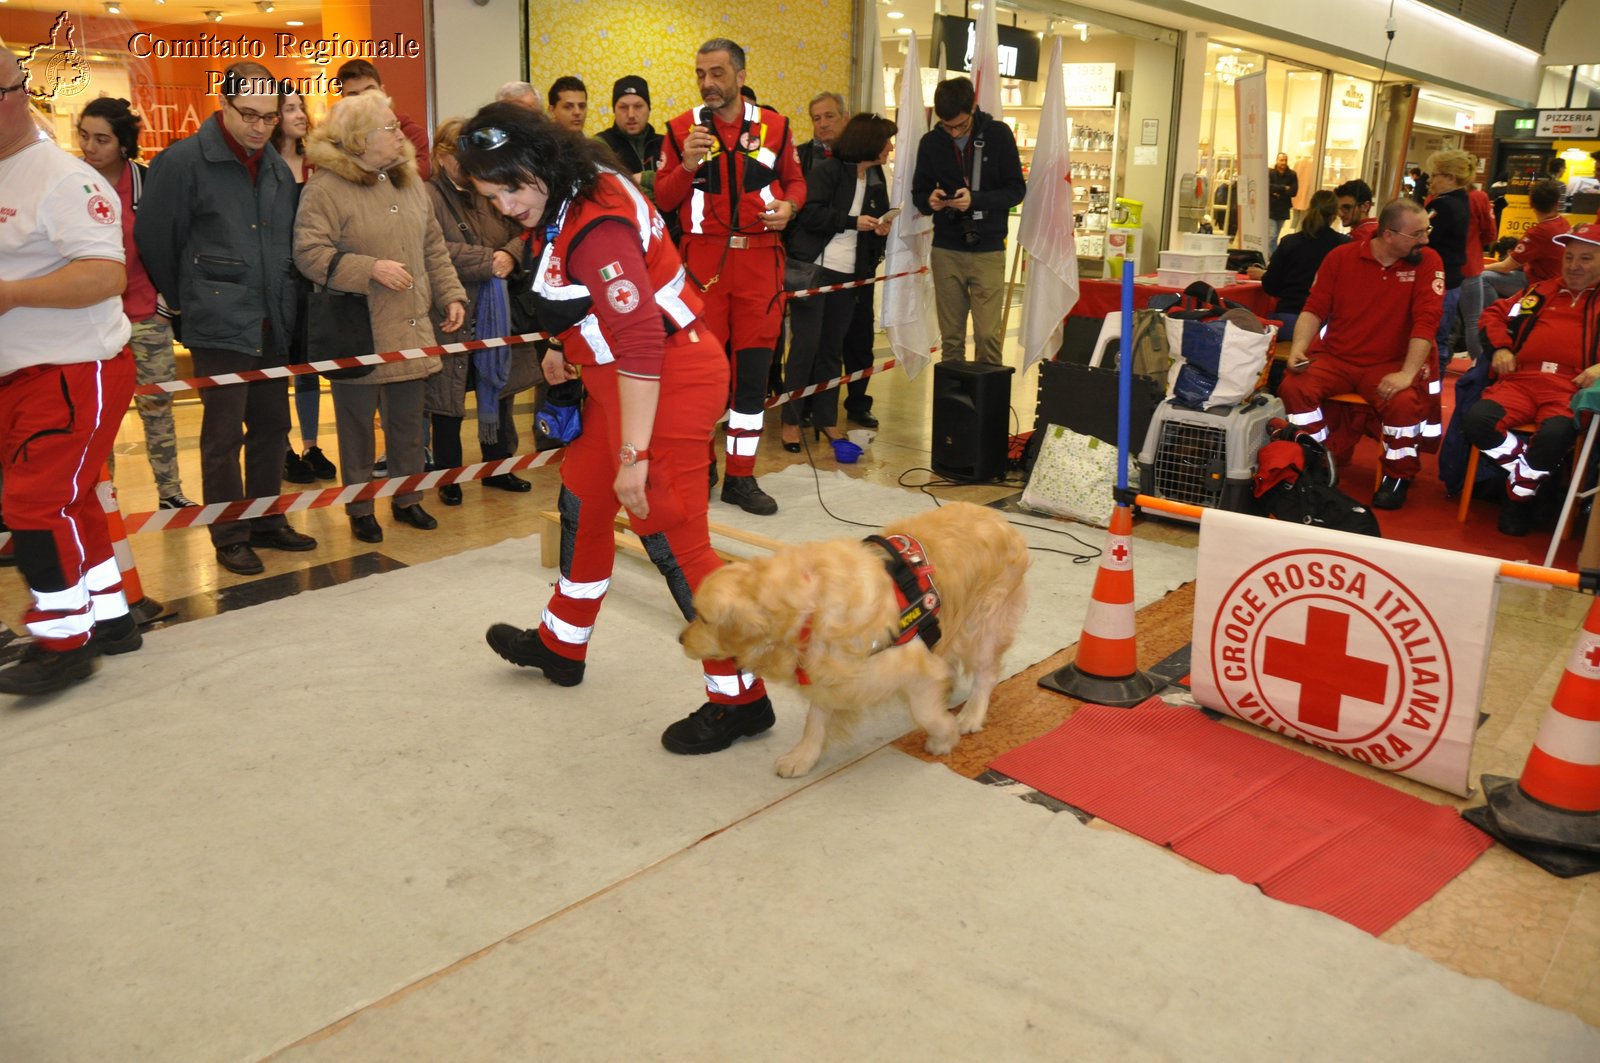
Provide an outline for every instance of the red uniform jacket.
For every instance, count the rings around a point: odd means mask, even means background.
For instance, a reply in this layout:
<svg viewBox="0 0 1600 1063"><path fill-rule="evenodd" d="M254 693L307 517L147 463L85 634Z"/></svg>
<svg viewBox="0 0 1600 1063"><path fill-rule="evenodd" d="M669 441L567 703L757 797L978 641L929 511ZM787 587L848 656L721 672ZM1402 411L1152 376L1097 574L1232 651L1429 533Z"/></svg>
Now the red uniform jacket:
<svg viewBox="0 0 1600 1063"><path fill-rule="evenodd" d="M684 233L714 235L767 233L757 216L779 200L789 200L797 210L805 203L806 184L786 118L777 112L745 101L742 115L737 123L725 123L711 115L711 125L719 142L693 175L682 167L682 144L705 109L687 111L673 119L666 128L655 183L656 202L662 210L676 210Z"/></svg>

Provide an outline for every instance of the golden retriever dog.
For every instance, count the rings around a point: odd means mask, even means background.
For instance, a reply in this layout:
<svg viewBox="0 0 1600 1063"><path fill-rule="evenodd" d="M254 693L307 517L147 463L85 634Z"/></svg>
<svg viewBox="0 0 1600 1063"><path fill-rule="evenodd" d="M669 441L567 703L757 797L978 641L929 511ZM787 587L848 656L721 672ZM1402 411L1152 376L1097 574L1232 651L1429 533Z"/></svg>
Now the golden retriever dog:
<svg viewBox="0 0 1600 1063"><path fill-rule="evenodd" d="M932 565L932 582L941 599L937 616L941 637L931 650L920 636L895 646L902 612L881 546L856 539L785 546L770 556L729 563L703 579L693 601L697 615L679 639L690 659L731 658L766 680L795 684L810 703L800 743L775 761L778 776L803 777L818 762L829 732L844 733L860 711L903 695L915 723L927 732L926 750L935 756L950 753L960 736L981 730L1004 653L1012 642L1026 603L1025 575L1030 561L1026 542L998 511L960 502L885 527L883 535L907 534L920 543ZM971 692L960 714L952 716L947 707L956 669L970 676Z"/></svg>

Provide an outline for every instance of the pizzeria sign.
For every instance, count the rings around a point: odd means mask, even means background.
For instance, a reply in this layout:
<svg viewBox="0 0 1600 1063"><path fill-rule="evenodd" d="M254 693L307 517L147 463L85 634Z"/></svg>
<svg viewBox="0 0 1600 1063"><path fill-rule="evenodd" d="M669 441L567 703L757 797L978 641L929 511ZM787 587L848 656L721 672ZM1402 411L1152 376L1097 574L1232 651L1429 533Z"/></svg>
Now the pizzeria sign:
<svg viewBox="0 0 1600 1063"><path fill-rule="evenodd" d="M1600 110L1567 111L1559 110L1539 110L1536 135L1542 137L1573 139L1591 139L1600 138Z"/></svg>

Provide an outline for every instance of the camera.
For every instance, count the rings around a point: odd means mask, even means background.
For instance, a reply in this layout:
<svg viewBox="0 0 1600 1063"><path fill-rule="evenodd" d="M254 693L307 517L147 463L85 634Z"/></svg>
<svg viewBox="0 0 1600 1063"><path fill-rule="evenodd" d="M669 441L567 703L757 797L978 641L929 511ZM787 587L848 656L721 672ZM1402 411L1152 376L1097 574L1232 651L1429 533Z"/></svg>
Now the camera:
<svg viewBox="0 0 1600 1063"><path fill-rule="evenodd" d="M958 223L963 244L969 247L974 247L980 242L981 237L977 229L976 219L972 216L971 212L958 212Z"/></svg>

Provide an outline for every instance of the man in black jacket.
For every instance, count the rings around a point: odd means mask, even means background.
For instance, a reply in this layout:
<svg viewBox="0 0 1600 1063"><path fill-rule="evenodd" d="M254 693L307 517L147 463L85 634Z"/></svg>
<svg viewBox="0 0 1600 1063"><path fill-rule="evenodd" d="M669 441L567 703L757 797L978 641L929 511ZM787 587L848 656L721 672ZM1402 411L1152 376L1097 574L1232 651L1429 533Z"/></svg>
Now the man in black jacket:
<svg viewBox="0 0 1600 1063"><path fill-rule="evenodd" d="M808 111L813 131L813 139L797 146L802 171L808 174L816 164L831 156L833 145L850 114L841 94L829 91L820 93L811 101Z"/></svg>
<svg viewBox="0 0 1600 1063"><path fill-rule="evenodd" d="M972 82L964 76L943 81L935 89L934 110L939 123L920 140L912 188L913 205L922 213L933 216L933 243L930 260L944 361L964 360L967 316L970 308L977 361L1001 364L1001 327L1005 281L1005 253L1009 210L1023 200L1026 187L1014 138L1008 126L978 109Z"/></svg>
<svg viewBox="0 0 1600 1063"><path fill-rule="evenodd" d="M661 151L662 137L650 123L651 105L648 83L643 77L625 76L614 83L612 98L613 124L594 137L609 149L623 172L630 174L643 193L654 203L654 182ZM671 239L676 242L680 233L676 212L662 212Z"/></svg>
<svg viewBox="0 0 1600 1063"><path fill-rule="evenodd" d="M289 345L297 320L297 293L292 253L297 190L291 170L267 140L278 119L278 83L261 64L244 60L229 67L222 82L221 109L194 134L162 150L152 164L135 225L135 238L145 269L170 308L182 315L183 335L198 375L211 376L289 364ZM203 500L208 504L277 495L289 442L288 380L283 378L202 389L201 455ZM250 575L264 571L255 548L307 552L317 541L290 528L283 514L212 524L210 531L220 565L235 574Z"/></svg>

